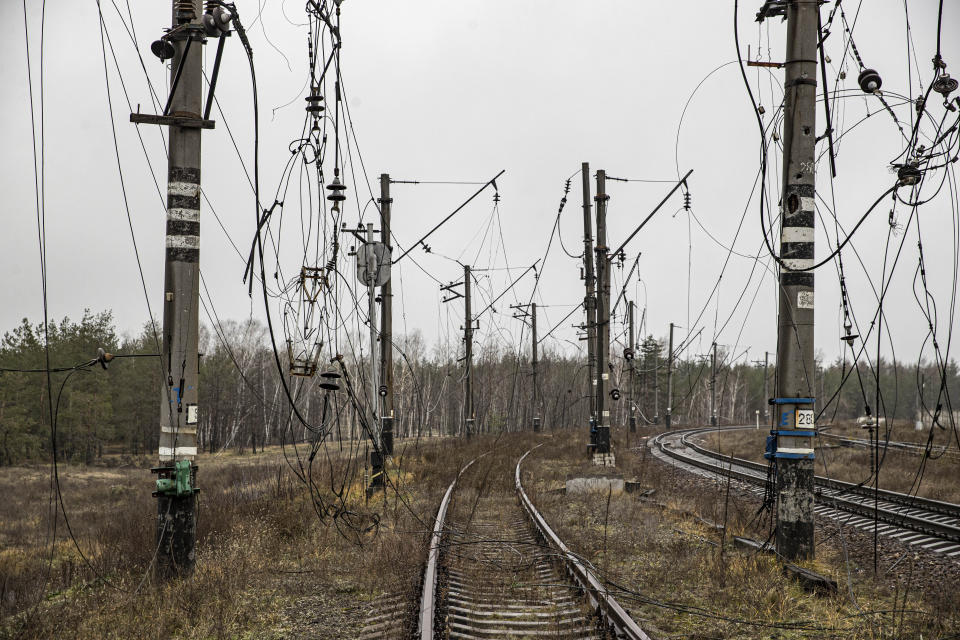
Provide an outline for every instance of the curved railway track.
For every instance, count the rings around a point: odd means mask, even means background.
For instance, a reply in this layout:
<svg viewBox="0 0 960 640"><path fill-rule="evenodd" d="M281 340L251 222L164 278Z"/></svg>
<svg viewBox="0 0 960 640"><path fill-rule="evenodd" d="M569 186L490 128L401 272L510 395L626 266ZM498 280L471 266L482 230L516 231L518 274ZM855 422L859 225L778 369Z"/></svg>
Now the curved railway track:
<svg viewBox="0 0 960 640"><path fill-rule="evenodd" d="M516 464L513 486L516 492L516 501L491 493L483 482L477 492L463 492L463 504L457 504L456 486L473 462L467 465L447 489L435 520L422 587L417 638L422 640L500 638L564 638L573 639L612 638L636 640L650 640L640 628L608 593L586 565L574 556L552 530L527 495L521 483L520 467L528 452Z"/></svg>
<svg viewBox="0 0 960 640"><path fill-rule="evenodd" d="M917 455L927 455L927 446L921 443L898 441L891 441L886 442L882 441L878 444L881 449L886 448L890 450ZM825 432L819 432L818 437L835 441L841 446L865 448L872 448L876 445L869 440ZM953 460L960 460L960 451L951 449L949 445L930 445L930 457L938 458L942 457Z"/></svg>
<svg viewBox="0 0 960 640"><path fill-rule="evenodd" d="M884 490L876 491L871 488L828 478L815 476L816 505L815 512L819 515L839 520L859 529L873 531L875 526L878 534L949 557L960 559L960 505ZM762 496L767 476L767 465L720 454L694 442L694 437L717 429L709 428L667 432L652 438L649 444L655 455L670 463L706 476L728 476L744 484L749 491Z"/></svg>

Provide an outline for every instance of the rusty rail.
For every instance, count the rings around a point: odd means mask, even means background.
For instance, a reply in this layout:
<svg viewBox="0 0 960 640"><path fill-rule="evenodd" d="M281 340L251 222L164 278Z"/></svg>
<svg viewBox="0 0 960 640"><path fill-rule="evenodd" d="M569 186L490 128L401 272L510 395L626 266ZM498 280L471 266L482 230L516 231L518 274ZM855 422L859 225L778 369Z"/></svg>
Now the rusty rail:
<svg viewBox="0 0 960 640"><path fill-rule="evenodd" d="M515 477L515 487L522 506L532 521L539 534L545 542L556 550L563 563L567 575L583 592L590 602L591 606L598 614L607 630L609 637L628 640L651 640L640 627L609 593L607 589L584 562L573 553L568 548L559 538L533 504L527 495L521 483L520 466L533 449L523 455L517 463Z"/></svg>

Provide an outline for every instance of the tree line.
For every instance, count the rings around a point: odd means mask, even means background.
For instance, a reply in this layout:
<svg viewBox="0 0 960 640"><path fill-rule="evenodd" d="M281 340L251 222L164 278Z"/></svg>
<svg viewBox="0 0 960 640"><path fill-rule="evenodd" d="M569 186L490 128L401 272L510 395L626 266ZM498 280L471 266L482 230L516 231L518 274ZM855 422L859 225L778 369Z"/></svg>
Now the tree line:
<svg viewBox="0 0 960 640"><path fill-rule="evenodd" d="M55 453L60 461L93 464L107 453L153 457L158 447L159 404L163 380L153 322L146 323L137 335L119 335L111 312L86 313L77 322L66 318L46 325L24 321L3 335L0 356L0 466L50 458ZM363 439L367 394L365 347L358 336L348 342L359 352L344 354L344 366L321 362L321 368L345 374L335 392L319 388L320 377L303 378L287 375L286 353L274 354L265 327L255 320L201 327L199 446L206 452L262 450L264 446L315 439L317 429L333 440ZM545 430L588 425L590 384L586 356L541 345L536 390L534 386L529 348L514 350L482 342L476 346L472 373L477 429L483 432L529 430L538 417ZM916 420L922 401L932 412L939 403L947 411L946 392L958 389L958 367L951 360L942 377L934 364L869 362L862 356L855 368L849 356L827 363L817 360L815 386L821 411L820 424L857 418L868 411L891 418ZM462 434L464 373L462 344L428 344L416 330L395 340L395 433L399 438ZM667 349L664 339L646 336L631 359L617 345L611 350L609 416L614 429L628 425L632 405L637 425L662 424L667 405ZM766 404L763 365L719 348L716 378L717 414L721 424L753 423ZM673 364L673 425L706 425L710 422L711 366L709 358L680 348ZM94 361L99 349L118 356L105 369ZM772 361L767 373L768 394L774 389ZM45 344L49 343L49 376Z"/></svg>

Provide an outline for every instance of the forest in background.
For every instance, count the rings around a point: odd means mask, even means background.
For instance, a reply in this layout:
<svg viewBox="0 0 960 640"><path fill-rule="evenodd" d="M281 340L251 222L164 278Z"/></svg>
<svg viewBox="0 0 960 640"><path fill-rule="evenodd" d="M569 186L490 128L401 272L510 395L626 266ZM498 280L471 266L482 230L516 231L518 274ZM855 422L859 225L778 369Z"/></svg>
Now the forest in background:
<svg viewBox="0 0 960 640"><path fill-rule="evenodd" d="M55 449L59 461L92 464L108 453L150 457L157 449L162 374L152 322L144 325L138 336L119 335L111 312L86 312L78 322L66 318L48 323L50 390L48 397L44 327L27 320L4 334L0 351L0 467L49 458ZM285 442L309 440L313 435L293 419L266 330L258 321L227 321L201 329L199 446L210 453L229 449L242 453ZM533 388L529 347L518 352L487 345L475 345L474 381L477 428L487 432L529 430L536 412L546 430L587 424L589 410L586 357L566 355L541 344L537 394ZM852 367L850 357L827 364L816 362L818 401L827 403L818 425L861 417L869 405L871 413L913 422L925 407L927 424L940 404L940 423L950 423L945 413L952 410L936 364L870 361L861 353L859 368ZM459 434L462 422L463 384L462 345L427 345L419 331L395 339L395 431L399 437ZM622 346L612 348L611 387L620 391L620 400L608 399L612 426L627 425L632 387L638 425L663 417L666 407L666 341L648 335L638 346L635 359L625 361ZM719 424L752 423L764 406L764 366L738 352L736 358L718 347L716 380ZM679 349L674 366L673 425L708 425L710 418L710 357ZM313 424L320 422L325 398L316 378L286 378L302 415ZM360 422L343 389L333 394L332 406L339 419L331 421L328 439L362 438ZM347 369L358 394L369 388L355 353L344 353ZM953 360L943 367L950 399L958 388L958 367ZM117 356L105 370L94 361L100 348ZM772 396L774 369L771 356L768 384ZM286 355L280 354L280 365L286 368Z"/></svg>

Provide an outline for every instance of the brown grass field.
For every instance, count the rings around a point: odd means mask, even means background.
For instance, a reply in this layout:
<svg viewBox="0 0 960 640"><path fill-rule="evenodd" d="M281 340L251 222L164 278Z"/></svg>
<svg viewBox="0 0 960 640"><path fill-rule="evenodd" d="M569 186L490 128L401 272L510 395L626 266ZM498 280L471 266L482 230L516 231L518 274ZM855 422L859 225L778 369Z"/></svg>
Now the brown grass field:
<svg viewBox="0 0 960 640"><path fill-rule="evenodd" d="M277 449L250 456L202 456L197 460L199 485L197 567L192 577L165 583L156 581L150 568L155 550L155 499L151 497L153 478L145 461L110 467L59 466L63 500L77 545L68 536L62 515L58 517L56 541L51 545L50 474L48 467L0 468L0 489L6 493L0 504L0 638L343 638L357 635L369 602L386 592L413 595L427 536L443 489L475 447L455 446L448 440L397 444L392 480L401 490L364 500L362 473L347 487L342 501L349 512L339 518L318 518L305 487L292 473ZM332 501L331 479L340 480L348 463L363 465L361 456L331 455L329 463L318 455L314 477L325 500Z"/></svg>
<svg viewBox="0 0 960 640"><path fill-rule="evenodd" d="M960 593L955 572L946 574L938 590L929 588L932 569L923 559L885 549L878 578L852 532L840 537L818 526L818 559L809 565L838 579L842 594L824 598L805 593L770 558L734 552L728 540L734 533L763 538L766 526L755 518L756 505L725 492L724 484L696 481L652 459L644 448L628 451L628 443L616 442L619 472L655 490L654 496L566 496L556 493L568 473L596 470L585 461L585 433L557 432L556 437L520 435L398 444L391 479L399 489L364 501L362 473L347 487L342 501L349 513L338 519L318 518L307 492L275 449L256 455L199 458L198 567L191 577L160 584L150 569L155 547L155 504L148 461L118 461L111 467L60 466L63 500L77 544L67 534L62 516L58 518L56 539L51 545L49 468L37 466L0 469L0 617L0 638L238 638L354 638L377 597L395 593L414 603L428 534L442 491L466 461L491 448L498 452L464 482L465 497L487 486L513 501L510 485L515 460L536 441L545 441L526 464L524 477L532 498L571 547L591 560L618 591L620 600L656 638L939 638L960 627ZM333 500L330 481L343 477L347 464L363 464L361 453L317 457L315 477L325 500ZM725 536L704 524L699 518L728 524ZM849 565L844 562L842 540L849 548ZM799 625L821 627L816 631L793 628ZM465 498L456 509L470 507Z"/></svg>

